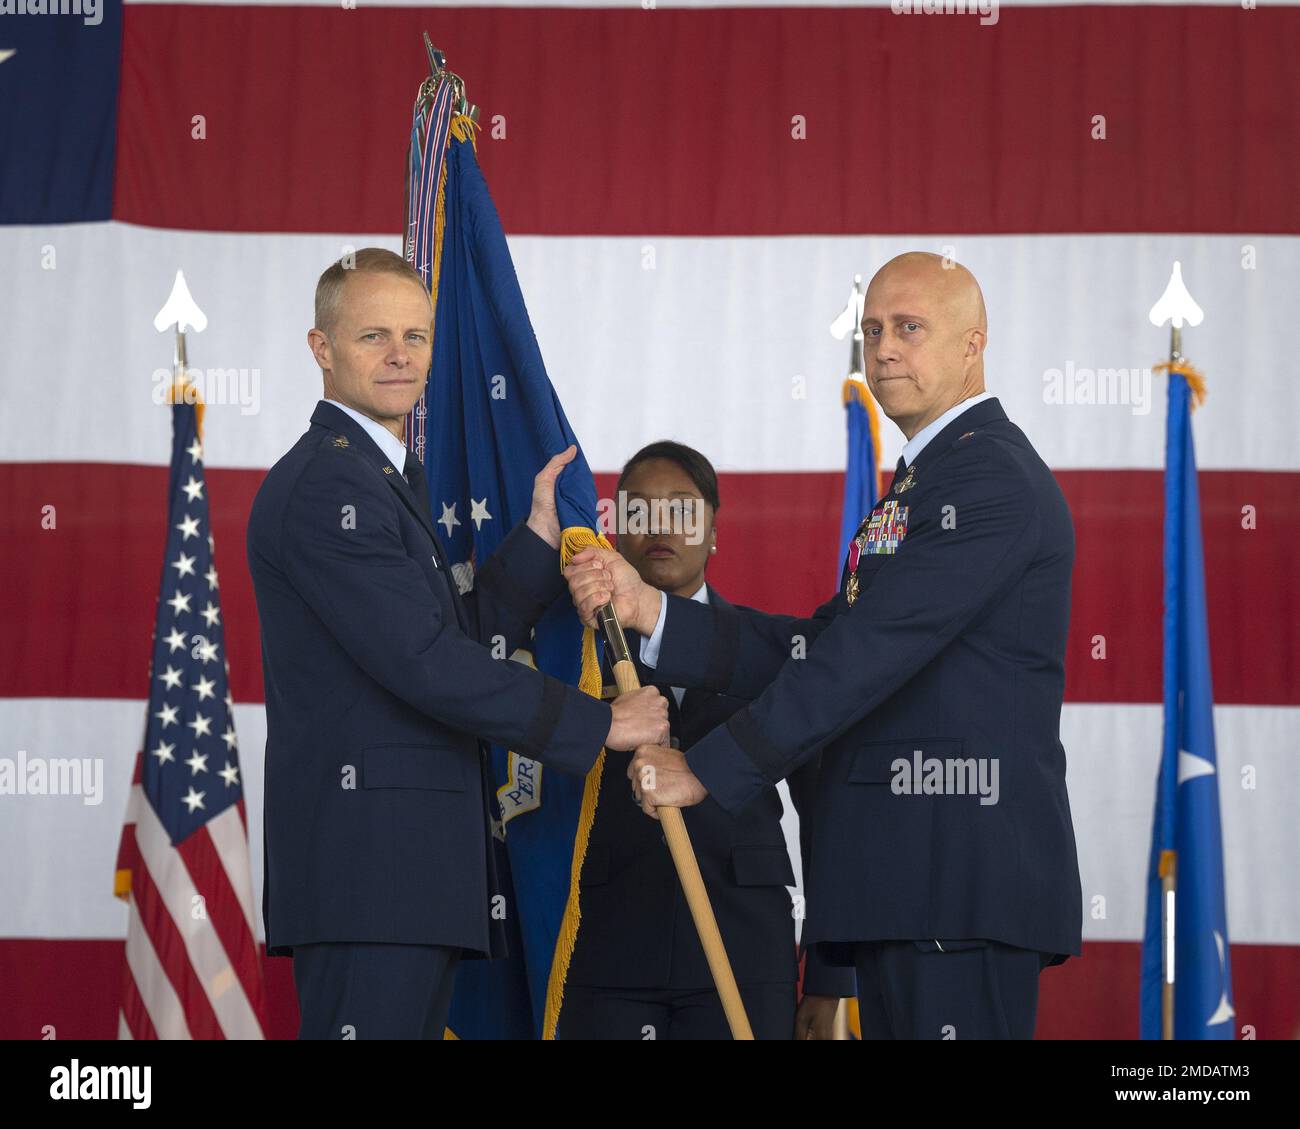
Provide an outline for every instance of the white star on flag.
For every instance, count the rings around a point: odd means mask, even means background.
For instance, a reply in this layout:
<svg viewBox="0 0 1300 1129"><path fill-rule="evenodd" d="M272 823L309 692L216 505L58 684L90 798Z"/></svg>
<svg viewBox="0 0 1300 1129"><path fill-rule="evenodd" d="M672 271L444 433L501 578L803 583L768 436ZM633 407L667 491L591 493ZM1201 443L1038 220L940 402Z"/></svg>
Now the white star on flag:
<svg viewBox="0 0 1300 1129"><path fill-rule="evenodd" d="M196 714L194 718L191 722L186 723L187 727L194 728L196 740L200 736L211 736L210 727L211 719L201 714Z"/></svg>
<svg viewBox="0 0 1300 1129"><path fill-rule="evenodd" d="M226 766L222 769L219 773L228 786L234 786L238 784L238 767L227 762Z"/></svg>
<svg viewBox="0 0 1300 1129"><path fill-rule="evenodd" d="M191 814L197 809L201 809L205 807L202 801L205 794L204 792L196 792L191 784L186 796L181 798L183 802L187 805Z"/></svg>
<svg viewBox="0 0 1300 1129"><path fill-rule="evenodd" d="M216 684L214 680L201 676L198 682L193 685L192 689L194 689L198 695L200 702L209 698L215 698L213 691Z"/></svg>
<svg viewBox="0 0 1300 1129"><path fill-rule="evenodd" d="M182 533L184 541L192 537L198 537L199 533L199 520L187 514L183 521L175 527L178 530Z"/></svg>
<svg viewBox="0 0 1300 1129"><path fill-rule="evenodd" d="M180 686L182 677L182 672L174 668L169 664L165 672L158 676L160 681L164 681L169 689L175 689Z"/></svg>
<svg viewBox="0 0 1300 1129"><path fill-rule="evenodd" d="M155 756L161 764L170 761L174 761L173 753L175 745L160 741L158 748L151 751L151 755Z"/></svg>
<svg viewBox="0 0 1300 1129"><path fill-rule="evenodd" d="M172 599L165 602L170 606L172 606L175 614L179 615L182 611L187 613L190 612L189 595L181 592L178 589Z"/></svg>
<svg viewBox="0 0 1300 1129"><path fill-rule="evenodd" d="M446 527L448 538L452 535L453 527L461 524L455 515L456 503L449 504L441 503L443 512L441 517L437 521Z"/></svg>
<svg viewBox="0 0 1300 1129"><path fill-rule="evenodd" d="M471 498L472 510L470 517L475 524L477 530L481 530L481 525L483 521L492 519L492 515L486 509L486 496L482 501L476 500Z"/></svg>
<svg viewBox="0 0 1300 1129"><path fill-rule="evenodd" d="M192 775L197 775L198 771L207 772L206 764L207 756L199 753L195 750L185 763L191 767Z"/></svg>
<svg viewBox="0 0 1300 1129"><path fill-rule="evenodd" d="M177 628L173 627L171 633L163 638L168 645L171 653L184 648L185 644L185 637Z"/></svg>
<svg viewBox="0 0 1300 1129"><path fill-rule="evenodd" d="M186 494L189 501L192 502L203 496L203 483L191 476L187 482L182 487Z"/></svg>
<svg viewBox="0 0 1300 1129"><path fill-rule="evenodd" d="M178 708L164 703L160 711L155 712L154 716L159 719L163 728L178 723Z"/></svg>

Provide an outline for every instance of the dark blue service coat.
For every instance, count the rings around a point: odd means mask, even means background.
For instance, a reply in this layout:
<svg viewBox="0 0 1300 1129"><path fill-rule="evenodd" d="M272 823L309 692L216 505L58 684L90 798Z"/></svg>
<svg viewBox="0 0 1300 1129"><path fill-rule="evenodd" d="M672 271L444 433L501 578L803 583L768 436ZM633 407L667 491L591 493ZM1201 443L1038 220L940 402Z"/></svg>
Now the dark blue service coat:
<svg viewBox="0 0 1300 1129"><path fill-rule="evenodd" d="M478 571L472 594L459 596L425 505L362 427L335 406L321 402L307 432L269 472L253 503L246 544L261 624L267 715L264 914L269 952L282 956L301 943L351 941L446 945L479 952L494 951L488 916L492 883L484 742L500 744L562 770L584 774L594 762L611 722L610 706L518 663L494 657L486 642L501 636L507 654L528 641L531 625L563 590L558 553L521 524Z"/></svg>
<svg viewBox="0 0 1300 1129"><path fill-rule="evenodd" d="M1059 730L1074 543L1070 513L1054 476L994 398L964 411L927 445L862 527L855 578L846 563L840 591L806 620L670 598L656 679L754 701L694 745L686 758L716 803L739 814L771 785L821 753L810 875L808 937L836 959L851 960L854 943L874 940L989 939L1051 955L1054 963L1080 951L1082 898ZM997 769L997 795L959 792L980 771L990 785Z"/></svg>

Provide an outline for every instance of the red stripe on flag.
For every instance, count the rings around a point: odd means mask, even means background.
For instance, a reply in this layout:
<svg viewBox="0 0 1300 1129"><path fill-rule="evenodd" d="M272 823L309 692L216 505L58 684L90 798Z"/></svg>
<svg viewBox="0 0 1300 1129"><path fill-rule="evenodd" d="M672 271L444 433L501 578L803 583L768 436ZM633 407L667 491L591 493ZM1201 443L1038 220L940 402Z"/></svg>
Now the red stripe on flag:
<svg viewBox="0 0 1300 1129"><path fill-rule="evenodd" d="M1242 13L1231 6L1064 6L1006 10L994 32L974 18L898 18L887 9L641 10L439 8L433 35L482 108L481 160L507 231L518 233L699 235L819 233L1180 232L1296 233L1300 228L1293 187L1300 178L1300 69L1294 65L1300 10L1290 6ZM131 222L173 228L237 231L397 232L403 222L403 169L412 101L427 66L419 35L430 17L419 9L171 5L125 7L114 216ZM1105 115L1105 140L1093 139L1094 115Z"/></svg>
<svg viewBox="0 0 1300 1129"><path fill-rule="evenodd" d="M157 1040L158 1036L133 976L127 966L121 1011L133 1039L137 1041L148 1041Z"/></svg>
<svg viewBox="0 0 1300 1129"><path fill-rule="evenodd" d="M223 1039L224 1035L206 992L192 965L182 937L147 866L142 863L132 873L132 891L145 929L161 964L180 1001L191 1036L196 1039ZM136 837L134 825L128 825L123 831L123 839Z"/></svg>
<svg viewBox="0 0 1300 1129"><path fill-rule="evenodd" d="M165 522L167 468L118 465L0 464L0 495L12 500L0 518L0 601L11 644L0 652L0 697L145 698ZM1300 705L1300 660L1294 626L1300 619L1300 555L1294 551L1300 523L1300 473L1203 471L1200 478L1215 699L1220 704ZM1069 470L1056 474L1072 509L1077 540L1066 699L1075 702L1161 702L1163 477L1160 471ZM836 572L843 474L832 472L724 473L720 476L719 550L708 577L732 602L796 614L807 613L829 595ZM207 476L233 696L239 702L262 701L261 660L255 604L244 551L247 516L263 471L208 469ZM58 531L40 529L41 506L57 505ZM611 497L616 475L599 474L598 493ZM1254 506L1257 528L1243 528L1245 505ZM1092 657L1103 638L1105 658Z"/></svg>
<svg viewBox="0 0 1300 1129"><path fill-rule="evenodd" d="M178 851L199 894L204 898L206 913L230 961L252 1010L265 1030L266 1019L264 986L260 974L260 959L254 938L220 856L205 825L179 845Z"/></svg>

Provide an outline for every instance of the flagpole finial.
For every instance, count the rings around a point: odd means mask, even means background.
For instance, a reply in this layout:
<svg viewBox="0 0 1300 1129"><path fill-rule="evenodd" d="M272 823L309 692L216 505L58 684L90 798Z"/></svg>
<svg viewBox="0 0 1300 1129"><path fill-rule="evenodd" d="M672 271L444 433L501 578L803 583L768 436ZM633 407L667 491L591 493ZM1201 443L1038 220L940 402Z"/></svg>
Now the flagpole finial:
<svg viewBox="0 0 1300 1129"><path fill-rule="evenodd" d="M198 332L205 330L208 322L207 316L196 303L189 290L182 271L178 268L170 295L153 320L155 328L158 332L164 332L174 325L181 334L191 327Z"/></svg>
<svg viewBox="0 0 1300 1129"><path fill-rule="evenodd" d="M1203 322L1204 312L1192 297L1183 280L1180 261L1175 261L1169 281L1162 295L1149 311L1149 321L1156 326L1163 326L1167 320L1171 322L1171 359L1175 362L1182 359L1181 346L1181 331L1185 322L1194 328Z"/></svg>
<svg viewBox="0 0 1300 1129"><path fill-rule="evenodd" d="M829 328L832 335L837 340L842 340L852 332L849 379L865 380L864 339L861 324L865 298L861 274L855 274L851 292L844 308L831 324Z"/></svg>
<svg viewBox="0 0 1300 1129"><path fill-rule="evenodd" d="M444 79L451 83L454 95L453 104L454 112L468 117L475 122L479 122L479 107L468 101L465 85L461 77L447 70L445 53L434 46L427 30L422 32L430 73L422 85L420 94L422 98L432 99L440 82Z"/></svg>

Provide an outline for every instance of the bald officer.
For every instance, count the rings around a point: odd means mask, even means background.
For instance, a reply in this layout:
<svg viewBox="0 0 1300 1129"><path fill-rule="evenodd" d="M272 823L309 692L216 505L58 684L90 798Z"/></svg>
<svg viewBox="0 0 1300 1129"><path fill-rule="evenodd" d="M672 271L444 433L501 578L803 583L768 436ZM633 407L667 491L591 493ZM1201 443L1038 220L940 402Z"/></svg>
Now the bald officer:
<svg viewBox="0 0 1300 1129"><path fill-rule="evenodd" d="M612 595L624 622L645 637L641 656L662 681L755 700L683 753L663 747L640 748L629 768L635 794L649 814L659 805L690 806L709 796L728 811L740 812L768 786L822 752L809 889L808 936L829 958L856 965L863 1035L868 1038L1030 1038L1034 1030L1039 970L1081 950L1081 894L1059 727L1074 543L1070 512L1050 471L985 387L983 359L987 330L983 295L969 270L932 254L910 253L890 261L873 278L864 301L867 377L872 393L907 439L890 492L863 522L851 545L838 592L809 619L703 606L650 589L620 557L604 550L582 553L569 570L571 592L584 619Z"/></svg>

